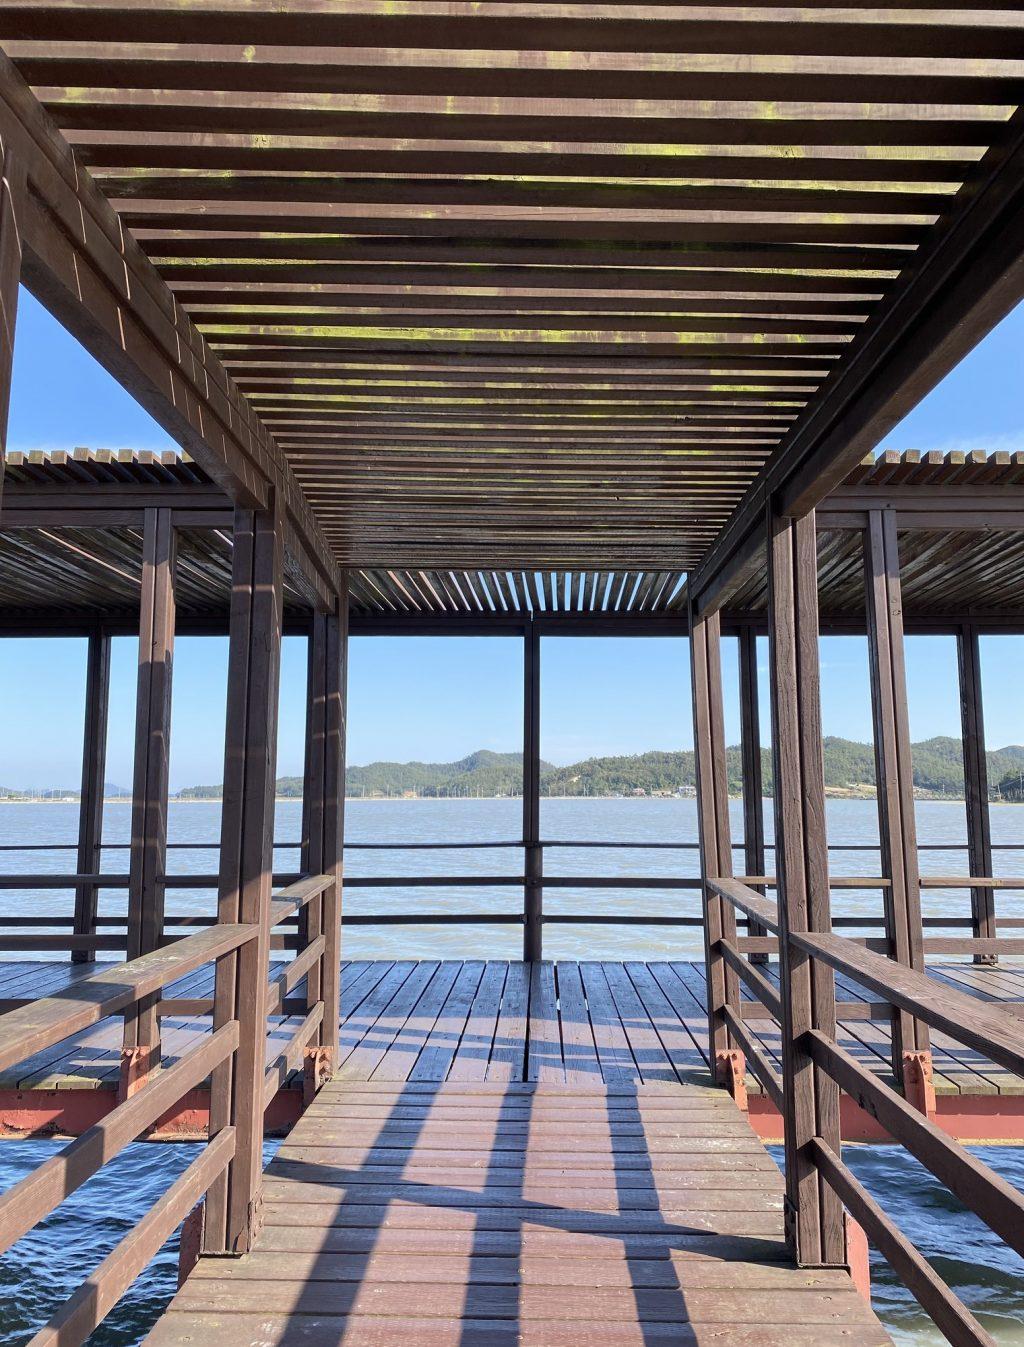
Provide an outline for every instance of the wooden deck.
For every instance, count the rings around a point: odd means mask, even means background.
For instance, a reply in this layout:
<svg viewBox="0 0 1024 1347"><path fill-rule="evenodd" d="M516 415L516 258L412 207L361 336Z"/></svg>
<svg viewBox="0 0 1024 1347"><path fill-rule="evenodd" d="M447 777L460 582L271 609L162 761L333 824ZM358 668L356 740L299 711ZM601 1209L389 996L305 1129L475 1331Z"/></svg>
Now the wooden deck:
<svg viewBox="0 0 1024 1347"><path fill-rule="evenodd" d="M376 1031L350 1039L349 1072L373 1072L371 1081L340 1079L327 1086L294 1129L267 1171L263 1227L253 1252L237 1260L202 1259L145 1342L151 1347L188 1347L213 1340L227 1347L381 1347L501 1347L507 1345L618 1347L714 1342L716 1347L881 1346L891 1341L844 1271L799 1271L789 1262L782 1236L783 1182L775 1164L728 1095L693 1081L655 1084L601 1083L597 1032L578 1062L572 1045L540 1047L536 1070L559 1081L521 1081L526 1021L502 1022L501 984L521 966L460 964L363 973L385 996L388 986L409 988L405 1007ZM406 1072L445 1070L448 1080L394 1079L402 1034L407 1037ZM416 1013L441 969L450 987L434 1009ZM544 1016L554 984L551 966L538 970L538 1015ZM609 1051L648 1061L645 1042L608 1044ZM566 966L577 995L586 975L607 988L603 973ZM493 1057L507 1039L516 1053ZM691 1058L677 1059L685 1077ZM527 1007L525 985L515 996Z"/></svg>
<svg viewBox="0 0 1024 1347"><path fill-rule="evenodd" d="M704 964L681 962L545 962L532 967L514 961L413 961L351 961L342 964L341 1079L352 1081L534 1081L548 1084L597 1085L708 1081ZM0 1094L13 1092L113 1089L118 1081L120 1022L108 1021L22 1063L0 1081ZM932 1035L936 1092L945 1097L991 1098L1024 1096L1024 1081L942 1035ZM935 981L1024 1011L1024 967L932 966ZM50 994L73 983L89 966L25 961L0 964L0 1001ZM839 1042L882 1077L889 1077L890 1028L887 1019L844 1019ZM210 1028L208 1016L168 1017L163 1021L165 1060L171 1061ZM212 971L205 968L167 989L169 996L198 999L212 995ZM297 1017L273 1019L267 1048L269 1062L298 1023ZM777 1063L779 1034L768 1019L751 1020L750 1025ZM839 998L869 1006L869 998L840 977ZM763 970L777 984L777 968Z"/></svg>

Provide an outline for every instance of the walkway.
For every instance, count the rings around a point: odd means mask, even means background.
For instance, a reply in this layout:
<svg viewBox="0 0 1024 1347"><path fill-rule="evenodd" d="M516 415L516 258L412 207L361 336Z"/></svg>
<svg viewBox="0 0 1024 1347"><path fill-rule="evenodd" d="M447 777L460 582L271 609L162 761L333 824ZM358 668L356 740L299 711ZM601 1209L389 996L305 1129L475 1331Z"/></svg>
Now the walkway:
<svg viewBox="0 0 1024 1347"><path fill-rule="evenodd" d="M342 1079L496 1081L519 1080L592 1085L619 1082L653 1083L707 1078L707 1040L703 962L544 962L530 971L523 963L503 961L355 961L342 965ZM43 1091L114 1089L119 1069L120 1025L110 1020L23 1063L0 1081L0 1113L7 1094ZM1024 1081L937 1032L932 1036L936 1092L948 1098L1021 1097ZM886 1010L841 977L838 992L841 1002L858 1005L858 1017L841 1020L839 1042L880 1076L889 1077L890 1033ZM1024 968L1010 964L992 968L959 963L928 968L938 983L1024 1010ZM25 961L0 964L0 997L9 1009L19 998L55 992L88 970L88 965ZM163 1019L165 1060L171 1060L210 1027L201 1002L212 995L212 970L207 967L168 989L168 995L191 1000L194 1014ZM274 1019L267 1053L271 1061L301 1017ZM769 1019L751 1020L751 1028L778 1063L778 1031ZM777 969L769 964L763 971L777 984Z"/></svg>
<svg viewBox="0 0 1024 1347"><path fill-rule="evenodd" d="M800 1271L788 1261L782 1238L782 1181L777 1167L729 1097L700 1083L601 1085L596 1074L583 1083L365 1081L337 1080L324 1089L288 1137L267 1172L263 1228L254 1251L239 1260L203 1259L148 1337L148 1347L338 1347L506 1347L621 1347L712 1343L722 1347L884 1347L890 1340L844 1271ZM348 1059L369 1049L366 1038Z"/></svg>

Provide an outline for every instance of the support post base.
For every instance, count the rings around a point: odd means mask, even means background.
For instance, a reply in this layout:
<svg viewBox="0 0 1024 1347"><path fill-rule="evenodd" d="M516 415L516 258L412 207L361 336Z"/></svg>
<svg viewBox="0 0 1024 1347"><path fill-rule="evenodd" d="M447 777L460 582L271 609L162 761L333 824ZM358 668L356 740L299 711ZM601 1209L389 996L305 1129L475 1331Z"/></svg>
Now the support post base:
<svg viewBox="0 0 1024 1347"><path fill-rule="evenodd" d="M129 1048L122 1048L118 1089L118 1098L121 1103L136 1094L147 1082L151 1074L160 1063L160 1054L159 1047L148 1045L141 1045Z"/></svg>
<svg viewBox="0 0 1024 1347"><path fill-rule="evenodd" d="M179 1248L177 1285L180 1289L198 1262L205 1237L205 1221L206 1203L204 1198L191 1211L182 1224Z"/></svg>
<svg viewBox="0 0 1024 1347"><path fill-rule="evenodd" d="M905 1051L902 1056L904 1092L907 1101L930 1120L934 1119L936 1112L936 1098L933 1079L932 1058L930 1051Z"/></svg>
<svg viewBox="0 0 1024 1347"><path fill-rule="evenodd" d="M745 1054L740 1050L733 1049L716 1053L716 1072L719 1082L724 1084L740 1110L747 1113L748 1105L746 1082Z"/></svg>
<svg viewBox="0 0 1024 1347"><path fill-rule="evenodd" d="M855 1288L870 1307L871 1301L870 1257L867 1237L862 1227L848 1212L844 1212L844 1228L847 1266Z"/></svg>

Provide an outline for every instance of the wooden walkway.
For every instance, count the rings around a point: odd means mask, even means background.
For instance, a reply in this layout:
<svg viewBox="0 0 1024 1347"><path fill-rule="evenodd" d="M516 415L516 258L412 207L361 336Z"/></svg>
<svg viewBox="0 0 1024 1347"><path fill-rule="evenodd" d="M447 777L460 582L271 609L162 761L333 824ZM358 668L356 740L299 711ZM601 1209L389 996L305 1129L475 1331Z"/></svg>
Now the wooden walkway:
<svg viewBox="0 0 1024 1347"><path fill-rule="evenodd" d="M293 1130L267 1171L263 1228L253 1252L237 1260L202 1259L147 1339L148 1347L340 1347L512 1347L648 1347L712 1342L718 1347L884 1347L890 1340L844 1271L799 1271L789 1262L782 1237L783 1184L777 1167L728 1095L701 1084L601 1084L598 1070L572 1083L455 1079L458 1067L491 1067L482 1046L504 1043L499 998L492 988L481 1021L469 1032L484 972L505 965L459 965L439 1013L425 1010L406 1034L423 1039L419 1060L448 1068L448 1083L417 1079L392 1081L380 1070L398 1062L390 1025L352 1045L348 1068L375 1072L371 1081L337 1080L324 1089ZM408 989L411 1005L419 1005L436 972ZM540 1071L554 1070L554 1054L541 1049ZM392 976L400 988L414 977L400 965ZM468 1031L481 1053L458 1053ZM520 1063L497 1058L497 1070L516 1072ZM508 1025L511 1041L522 1043L522 1029Z"/></svg>
<svg viewBox="0 0 1024 1347"><path fill-rule="evenodd" d="M342 968L342 1079L386 1081L519 1080L577 1084L706 1080L708 1067L703 963L544 962L531 969L514 961L347 961ZM116 1087L120 1046L119 1026L111 1020L19 1065L9 1078L0 1078L0 1089L87 1089ZM949 1095L1022 1095L1024 1081L942 1035L933 1035L936 1092ZM1024 1006L1024 967L987 968L964 964L932 967L936 979L983 999ZM0 964L0 1000L48 994L72 984L87 966L27 961ZM888 1075L890 1035L886 1019L851 1019L841 1023L840 1043L882 1076ZM208 1016L164 1019L165 1059L171 1061L209 1030ZM198 999L212 994L212 971L204 968L168 990L168 995ZM298 1023L295 1016L275 1018L268 1041L268 1062ZM753 1020L750 1025L773 1058L778 1062L778 1034L769 1020ZM869 997L840 977L839 994L842 1000L870 1005ZM777 984L777 970L770 965L764 971Z"/></svg>
<svg viewBox="0 0 1024 1347"><path fill-rule="evenodd" d="M531 969L518 961L415 961L353 961L342 964L341 1079L357 1081L531 1081L585 1085L625 1083L708 1082L704 965L684 962L544 962ZM113 1089L118 1081L120 1022L108 1021L24 1062L0 1081L0 1091ZM1024 1081L937 1032L932 1037L936 1093L969 1097L1024 1096ZM1024 967L990 968L964 964L931 967L935 980L1024 1013ZM88 966L26 961L0 964L0 1001L51 993L72 983ZM845 1019L840 1026L839 1043L882 1077L889 1078L890 1033L888 1019ZM163 1020L165 1061L171 1061L210 1029L208 1016ZM212 970L204 969L168 989L168 995L198 999L212 995ZM270 1062L300 1020L295 1016L273 1020L267 1050ZM751 1020L751 1028L778 1064L779 1035L769 1019ZM839 998L871 1008L868 996L840 977ZM777 970L770 965L763 971L777 984Z"/></svg>

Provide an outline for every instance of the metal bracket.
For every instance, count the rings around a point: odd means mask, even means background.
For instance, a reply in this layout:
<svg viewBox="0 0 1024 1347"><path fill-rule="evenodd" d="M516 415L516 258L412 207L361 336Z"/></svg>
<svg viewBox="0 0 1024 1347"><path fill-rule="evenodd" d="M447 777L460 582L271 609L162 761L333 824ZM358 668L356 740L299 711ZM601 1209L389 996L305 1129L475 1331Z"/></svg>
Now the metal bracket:
<svg viewBox="0 0 1024 1347"><path fill-rule="evenodd" d="M328 1046L314 1045L305 1047L303 1065L303 1107L307 1107L324 1084L332 1077L334 1068L332 1051Z"/></svg>
<svg viewBox="0 0 1024 1347"><path fill-rule="evenodd" d="M159 1049L153 1045L138 1045L130 1048L122 1048L121 1052L118 1097L119 1103L129 1099L145 1085L155 1067L159 1065Z"/></svg>
<svg viewBox="0 0 1024 1347"><path fill-rule="evenodd" d="M904 1094L907 1101L930 1120L934 1119L936 1112L936 1098L933 1080L932 1058L930 1050L914 1051L907 1050L902 1054Z"/></svg>
<svg viewBox="0 0 1024 1347"><path fill-rule="evenodd" d="M739 1109L744 1112L748 1112L748 1101L746 1083L745 1055L741 1050L731 1049L716 1052L716 1072L719 1082L724 1084Z"/></svg>

